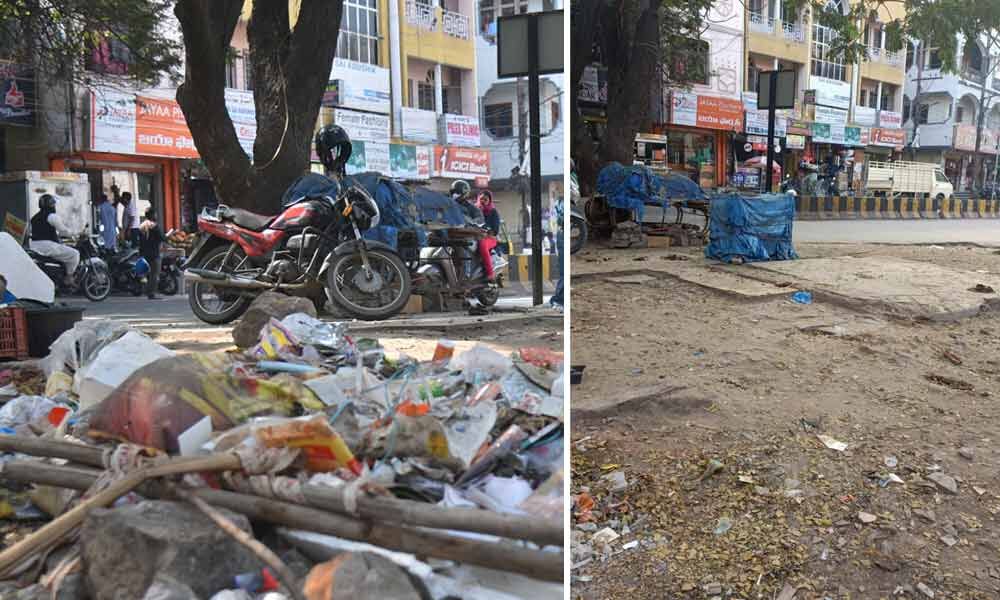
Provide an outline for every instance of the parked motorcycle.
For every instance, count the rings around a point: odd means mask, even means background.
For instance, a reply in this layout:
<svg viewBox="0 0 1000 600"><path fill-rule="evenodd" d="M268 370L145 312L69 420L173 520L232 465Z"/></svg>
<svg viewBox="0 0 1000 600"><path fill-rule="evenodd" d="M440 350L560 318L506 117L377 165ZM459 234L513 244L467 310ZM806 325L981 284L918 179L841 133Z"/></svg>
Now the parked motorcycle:
<svg viewBox="0 0 1000 600"><path fill-rule="evenodd" d="M65 285L66 267L60 262L27 249L29 255L35 263L55 284L57 294L70 294L80 291L91 301L103 301L111 293L112 283L107 264L101 259L93 236L84 233L80 235L76 242L75 248L80 253L80 263L73 275L73 285Z"/></svg>
<svg viewBox="0 0 1000 600"><path fill-rule="evenodd" d="M442 294L452 297L466 299L471 305L492 306L498 301L503 283L502 269L508 264L495 238L486 228L474 223L468 223L463 227L452 227L434 230L429 233L426 247L418 247L415 235L404 237L398 245L411 274L413 293L426 296ZM491 264L486 265L487 256Z"/></svg>
<svg viewBox="0 0 1000 600"><path fill-rule="evenodd" d="M142 268L138 264L140 259L138 249L127 247L117 250L118 251L101 247L101 255L108 266L114 290L131 294L135 296L141 295L144 289Z"/></svg>
<svg viewBox="0 0 1000 600"><path fill-rule="evenodd" d="M161 259L161 271L159 277L157 286L159 293L168 296L176 295L180 290L180 283L182 275L180 265L180 259L175 256L164 255Z"/></svg>
<svg viewBox="0 0 1000 600"><path fill-rule="evenodd" d="M572 170L570 181L571 200L570 215L570 253L575 254L585 246L587 240L588 234L587 220L583 212L578 206L578 201L580 198L579 186L576 172Z"/></svg>
<svg viewBox="0 0 1000 600"><path fill-rule="evenodd" d="M403 309L411 294L411 279L406 265L393 248L385 243L364 239L363 232L377 225L380 217L377 203L364 188L347 180L339 182L327 180L329 195L288 197L279 216L266 216L221 205L212 213L204 212L198 218L199 233L191 255L184 265L190 305L196 316L207 323L220 324L232 321L244 313L257 293L272 290L309 298L321 308L327 298L355 317L369 321L389 318Z"/></svg>

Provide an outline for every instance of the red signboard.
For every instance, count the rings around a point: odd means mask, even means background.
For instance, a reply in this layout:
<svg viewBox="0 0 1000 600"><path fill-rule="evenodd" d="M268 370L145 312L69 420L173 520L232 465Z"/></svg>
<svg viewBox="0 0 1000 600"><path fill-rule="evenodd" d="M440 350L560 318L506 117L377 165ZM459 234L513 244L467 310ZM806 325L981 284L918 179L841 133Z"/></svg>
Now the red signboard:
<svg viewBox="0 0 1000 600"><path fill-rule="evenodd" d="M434 161L433 168L435 176L450 178L472 178L483 177L490 178L490 154L488 150L451 146L439 146L434 146Z"/></svg>
<svg viewBox="0 0 1000 600"><path fill-rule="evenodd" d="M699 95L697 102L697 126L712 129L719 129L739 132L743 130L743 105L741 101L727 98Z"/></svg>
<svg viewBox="0 0 1000 600"><path fill-rule="evenodd" d="M905 145L906 138L904 130L900 129L872 128L870 136L870 145L878 146L897 147L901 147Z"/></svg>

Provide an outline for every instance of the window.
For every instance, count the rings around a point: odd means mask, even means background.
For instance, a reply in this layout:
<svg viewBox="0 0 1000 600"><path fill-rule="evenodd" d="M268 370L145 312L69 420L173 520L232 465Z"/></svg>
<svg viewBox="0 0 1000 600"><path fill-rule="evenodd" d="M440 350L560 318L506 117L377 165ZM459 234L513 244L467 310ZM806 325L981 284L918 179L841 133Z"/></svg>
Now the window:
<svg viewBox="0 0 1000 600"><path fill-rule="evenodd" d="M883 85L882 95L879 107L881 110L892 111L894 106L894 100L895 90L891 89L887 85Z"/></svg>
<svg viewBox="0 0 1000 600"><path fill-rule="evenodd" d="M925 104L920 104L922 105L918 105L917 111L917 115L916 120L918 124L927 124L929 115L929 105Z"/></svg>
<svg viewBox="0 0 1000 600"><path fill-rule="evenodd" d="M813 47L811 65L811 74L815 76L824 77L841 81L846 81L846 69L842 55L835 55L831 49L831 44L836 38L836 34L833 29L820 24L816 21L813 26Z"/></svg>
<svg viewBox="0 0 1000 600"><path fill-rule="evenodd" d="M710 81L710 47L708 42L703 40L689 40L691 47L690 52L683 52L674 61L674 72L678 79L687 79L693 83L708 85Z"/></svg>
<svg viewBox="0 0 1000 600"><path fill-rule="evenodd" d="M495 21L498 16L509 16L517 14L524 14L528 12L528 0L482 0L480 3L479 16L480 30L482 34L489 36L495 37L496 33L495 26Z"/></svg>
<svg viewBox="0 0 1000 600"><path fill-rule="evenodd" d="M443 84L443 105L442 109L444 113L453 114L463 114L462 89L463 72L459 69L445 66L442 70Z"/></svg>
<svg viewBox="0 0 1000 600"><path fill-rule="evenodd" d="M230 47L227 53L226 61L225 80L225 87L230 88L237 88L237 59L239 55L238 51L234 48Z"/></svg>
<svg viewBox="0 0 1000 600"><path fill-rule="evenodd" d="M956 109L955 116L955 121L959 123L963 123L964 111L964 107L960 106L959 105Z"/></svg>
<svg viewBox="0 0 1000 600"><path fill-rule="evenodd" d="M858 103L862 106L867 106L867 96L868 90L867 90L863 88L860 91L859 100L861 101Z"/></svg>
<svg viewBox="0 0 1000 600"><path fill-rule="evenodd" d="M490 104L484 106L484 122L487 132L494 138L508 138L513 137L514 133L513 120L513 103L500 103L498 104Z"/></svg>
<svg viewBox="0 0 1000 600"><path fill-rule="evenodd" d="M249 59L249 52L245 52L242 59L244 83L244 89L251 91L253 90L253 72L251 63Z"/></svg>
<svg viewBox="0 0 1000 600"><path fill-rule="evenodd" d="M910 99L904 95L903 103L903 107L902 120L904 123L908 121L910 117L911 108L910 105Z"/></svg>
<svg viewBox="0 0 1000 600"><path fill-rule="evenodd" d="M748 69L747 86L748 91L756 92L760 75L761 69L756 66L753 62L751 62Z"/></svg>
<svg viewBox="0 0 1000 600"><path fill-rule="evenodd" d="M410 92L411 106L423 110L436 111L435 87L433 83L418 81L416 84L417 90L416 97L413 93L412 86ZM415 96L416 100L416 106L412 106ZM414 82L411 79L411 84Z"/></svg>
<svg viewBox="0 0 1000 600"><path fill-rule="evenodd" d="M937 182L940 183L948 183L949 181L946 175L941 171L935 171L935 177Z"/></svg>
<svg viewBox="0 0 1000 600"><path fill-rule="evenodd" d="M794 6L787 3L782 3L781 12L781 20L786 23L799 23L799 16Z"/></svg>
<svg viewBox="0 0 1000 600"><path fill-rule="evenodd" d="M379 64L379 37L377 0L344 0L341 25L337 49L337 57L349 60L371 64Z"/></svg>
<svg viewBox="0 0 1000 600"><path fill-rule="evenodd" d="M977 78L982 76L984 64L984 58L981 50L975 42L968 43L963 54L963 70Z"/></svg>
<svg viewBox="0 0 1000 600"><path fill-rule="evenodd" d="M927 63L927 68L932 69L939 69L942 67L942 63L938 49L933 49L929 51Z"/></svg>
<svg viewBox="0 0 1000 600"><path fill-rule="evenodd" d="M907 44L906 51L905 68L907 71L913 66L914 60L914 51L913 46Z"/></svg>
<svg viewBox="0 0 1000 600"><path fill-rule="evenodd" d="M767 6L767 2L764 0L750 0L747 6L751 14L762 15L766 13Z"/></svg>

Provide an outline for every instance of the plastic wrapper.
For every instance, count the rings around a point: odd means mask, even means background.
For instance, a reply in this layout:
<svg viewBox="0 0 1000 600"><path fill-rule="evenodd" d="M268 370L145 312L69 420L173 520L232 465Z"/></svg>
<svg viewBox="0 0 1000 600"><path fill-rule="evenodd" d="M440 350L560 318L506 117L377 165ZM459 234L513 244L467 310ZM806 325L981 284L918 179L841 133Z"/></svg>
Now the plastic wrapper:
<svg viewBox="0 0 1000 600"><path fill-rule="evenodd" d="M43 396L24 396L15 398L0 406L0 427L13 429L18 427L47 421L49 413L59 405Z"/></svg>
<svg viewBox="0 0 1000 600"><path fill-rule="evenodd" d="M314 406L322 406L312 393L294 378L286 375L267 380L248 375L237 369L226 355L205 353L193 353L158 360L136 371L99 405L90 419L89 436L99 438L107 437L124 440L176 454L179 450L178 436L207 415L211 418L213 431L227 430L255 416L264 415L289 416L302 402Z"/></svg>
<svg viewBox="0 0 1000 600"><path fill-rule="evenodd" d="M715 197L712 202L710 221L710 242L705 249L705 257L729 263L737 256L745 262L798 259L792 244L792 230L795 211L794 196L787 194L766 194L755 197L748 197L734 194Z"/></svg>
<svg viewBox="0 0 1000 600"><path fill-rule="evenodd" d="M563 418L563 399L550 393L532 382L522 373L514 368L501 381L504 395L511 407L533 415L542 415L559 419Z"/></svg>
<svg viewBox="0 0 1000 600"><path fill-rule="evenodd" d="M85 409L96 405L110 394L132 374L141 368L161 358L173 356L174 353L154 341L144 334L137 331L129 331L125 335L106 345L88 362L77 371L74 377L74 389L79 394L80 406Z"/></svg>
<svg viewBox="0 0 1000 600"><path fill-rule="evenodd" d="M526 348L521 348L518 353L521 360L541 368L552 370L558 370L563 363L564 359L563 353L553 351L547 348L541 347L528 347Z"/></svg>
<svg viewBox="0 0 1000 600"><path fill-rule="evenodd" d="M291 334L300 344L315 346L322 350L327 350L340 353L349 354L350 346L347 336L347 324L343 322L327 322L312 317L304 313L294 313L282 319L281 324L287 332Z"/></svg>
<svg viewBox="0 0 1000 600"><path fill-rule="evenodd" d="M249 355L258 360L282 360L294 362L299 360L302 350L297 340L279 320L271 318L261 331L259 343L249 351Z"/></svg>
<svg viewBox="0 0 1000 600"><path fill-rule="evenodd" d="M519 508L525 512L549 520L562 523L564 506L563 496L564 480L564 472L561 468L531 493L531 495L519 504Z"/></svg>
<svg viewBox="0 0 1000 600"><path fill-rule="evenodd" d="M513 363L509 358L481 344L477 344L451 360L450 369L463 372L466 382L476 384L501 377L513 368Z"/></svg>
<svg viewBox="0 0 1000 600"><path fill-rule="evenodd" d="M362 470L361 464L355 457L339 434L333 430L327 422L325 415L316 415L306 418L275 420L253 424L252 430L256 440L263 446L269 448L297 448L302 450L307 470L315 472L333 471L343 468L349 469L356 475L360 475Z"/></svg>
<svg viewBox="0 0 1000 600"><path fill-rule="evenodd" d="M444 426L438 419L428 415L416 417L411 417L396 414L390 423L371 432L368 444L364 453L365 457L380 459L389 457L408 458L406 457L432 459L435 463L456 471L464 467L460 460L452 455Z"/></svg>
<svg viewBox="0 0 1000 600"><path fill-rule="evenodd" d="M60 335L51 345L49 354L41 363L47 376L55 372L64 371L72 374L93 360L100 350L130 331L129 325L116 321L104 319L77 322L73 328Z"/></svg>

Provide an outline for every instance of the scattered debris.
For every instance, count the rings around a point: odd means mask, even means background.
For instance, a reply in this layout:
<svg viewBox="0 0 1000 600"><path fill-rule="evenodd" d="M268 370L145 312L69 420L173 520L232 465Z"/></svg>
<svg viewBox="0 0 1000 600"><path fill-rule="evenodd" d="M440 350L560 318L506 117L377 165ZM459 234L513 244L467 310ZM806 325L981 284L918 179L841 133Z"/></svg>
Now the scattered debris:
<svg viewBox="0 0 1000 600"><path fill-rule="evenodd" d="M635 284L639 285L657 280L656 278L648 275L640 274L635 275L631 275L615 277L610 277L606 279L609 283L620 284Z"/></svg>
<svg viewBox="0 0 1000 600"><path fill-rule="evenodd" d="M949 350L945 350L941 353L943 357L957 366L963 364L962 359L958 355L953 352Z"/></svg>
<svg viewBox="0 0 1000 600"><path fill-rule="evenodd" d="M718 521L716 526L713 532L716 535L722 535L728 532L732 528L733 524L732 520L728 517L721 517Z"/></svg>
<svg viewBox="0 0 1000 600"><path fill-rule="evenodd" d="M798 291L794 293L790 298L793 303L806 305L811 304L813 300L811 292L805 291Z"/></svg>
<svg viewBox="0 0 1000 600"><path fill-rule="evenodd" d="M843 452L848 448L847 444L829 436L822 434L817 434L818 439L828 448L839 452Z"/></svg>
<svg viewBox="0 0 1000 600"><path fill-rule="evenodd" d="M945 544L946 546L951 547L957 544L958 540L952 536L946 535L939 538L941 542Z"/></svg>
<svg viewBox="0 0 1000 600"><path fill-rule="evenodd" d="M974 448L970 447L963 447L958 450L959 455L964 458L970 461L974 460L975 452Z"/></svg>
<svg viewBox="0 0 1000 600"><path fill-rule="evenodd" d="M979 293L986 293L990 294L995 293L995 289L990 286L980 283L978 283L973 287L969 289L969 291Z"/></svg>
<svg viewBox="0 0 1000 600"><path fill-rule="evenodd" d="M957 390L968 391L972 391L975 389L973 385L967 382L939 374L926 374L925 377L928 381Z"/></svg>
<svg viewBox="0 0 1000 600"><path fill-rule="evenodd" d="M933 472L927 475L927 479L934 483L943 490L950 494L958 494L958 484L954 478L938 471L939 472Z"/></svg>
<svg viewBox="0 0 1000 600"><path fill-rule="evenodd" d="M921 582L916 584L916 589L922 593L925 596L929 598L934 598L935 594L933 590L931 590L928 586Z"/></svg>
<svg viewBox="0 0 1000 600"><path fill-rule="evenodd" d="M596 546L604 546L609 544L620 538L619 534L609 527L605 527L596 533L591 539L592 544Z"/></svg>
<svg viewBox="0 0 1000 600"><path fill-rule="evenodd" d="M862 511L858 513L858 517L861 522L867 524L873 523L877 520L877 516L873 514L866 512Z"/></svg>

